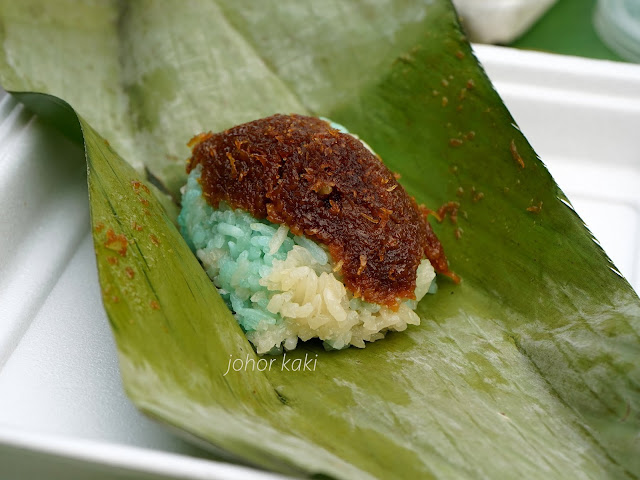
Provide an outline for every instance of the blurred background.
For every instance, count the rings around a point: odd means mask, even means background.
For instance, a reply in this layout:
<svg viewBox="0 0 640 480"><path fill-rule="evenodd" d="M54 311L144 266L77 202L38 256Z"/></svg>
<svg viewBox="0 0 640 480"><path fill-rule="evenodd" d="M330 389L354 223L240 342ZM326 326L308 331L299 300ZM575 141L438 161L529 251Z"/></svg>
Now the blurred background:
<svg viewBox="0 0 640 480"><path fill-rule="evenodd" d="M523 49L527 49L599 59L636 62L640 62L640 0L454 0L464 26L473 42L505 45Z"/></svg>

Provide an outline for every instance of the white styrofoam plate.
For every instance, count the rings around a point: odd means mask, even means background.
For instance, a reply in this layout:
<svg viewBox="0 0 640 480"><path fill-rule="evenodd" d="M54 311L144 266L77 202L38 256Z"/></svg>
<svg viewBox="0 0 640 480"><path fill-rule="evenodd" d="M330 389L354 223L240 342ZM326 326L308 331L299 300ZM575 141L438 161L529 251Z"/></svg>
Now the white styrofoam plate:
<svg viewBox="0 0 640 480"><path fill-rule="evenodd" d="M115 346L101 302L90 233L83 152L50 127L43 124L7 95L0 103L0 265L0 478L147 478L151 475L193 479L216 478L277 478L271 474L218 461L141 415L126 398L119 379ZM640 66L520 51L497 47L477 46L477 54L521 128L574 205L624 275L640 291L640 260L639 251L640 217L640 153L636 138L640 117Z"/></svg>

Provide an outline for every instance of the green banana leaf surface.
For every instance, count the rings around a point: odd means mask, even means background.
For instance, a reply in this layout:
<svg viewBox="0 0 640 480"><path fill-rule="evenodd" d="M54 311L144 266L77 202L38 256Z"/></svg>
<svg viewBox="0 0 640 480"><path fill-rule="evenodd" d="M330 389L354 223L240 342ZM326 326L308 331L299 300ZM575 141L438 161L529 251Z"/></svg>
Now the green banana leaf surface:
<svg viewBox="0 0 640 480"><path fill-rule="evenodd" d="M75 1L1 0L0 5L0 84L86 148L93 235L104 304L117 342L121 372L128 395L142 411L256 466L294 475L340 478L638 478L640 474L640 300L592 237L512 119L472 53L449 0L270 1L204 0ZM186 142L197 132L219 130L278 112L323 115L346 126L372 146L417 201L433 208L451 200L460 202L458 221L435 224L453 270L464 279L459 286L439 278L439 291L418 304L421 324L360 349L326 352L317 343L304 344L289 355L288 371L279 359L270 369L226 373L230 359L260 360L174 225L175 207L152 184L162 185L176 201L185 178ZM312 358L314 369L290 368Z"/></svg>

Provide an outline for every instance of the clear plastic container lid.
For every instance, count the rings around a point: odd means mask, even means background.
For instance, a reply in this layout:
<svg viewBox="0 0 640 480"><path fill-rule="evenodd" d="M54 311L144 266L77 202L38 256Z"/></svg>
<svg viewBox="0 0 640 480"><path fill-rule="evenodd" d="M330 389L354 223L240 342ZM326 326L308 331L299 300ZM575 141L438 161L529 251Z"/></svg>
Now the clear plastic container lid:
<svg viewBox="0 0 640 480"><path fill-rule="evenodd" d="M640 62L640 0L599 0L594 15L594 25L603 42L618 54L625 59L634 62Z"/></svg>

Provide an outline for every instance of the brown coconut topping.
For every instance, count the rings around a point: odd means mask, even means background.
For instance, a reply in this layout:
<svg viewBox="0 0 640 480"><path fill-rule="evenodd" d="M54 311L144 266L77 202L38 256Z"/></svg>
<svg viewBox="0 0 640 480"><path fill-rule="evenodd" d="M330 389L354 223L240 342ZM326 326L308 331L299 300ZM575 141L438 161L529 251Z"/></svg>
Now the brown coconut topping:
<svg viewBox="0 0 640 480"><path fill-rule="evenodd" d="M354 295L371 302L397 308L399 299L413 299L418 265L423 257L428 258L436 271L458 279L450 270L440 242L413 198L408 195L389 169L355 137L340 132L321 119L298 115L276 115L247 123L216 134L201 134L191 139L192 156L188 163L187 172L202 164L201 182L205 199L216 209L222 200L232 207L247 211L257 218L265 218L274 223L287 225L295 235L303 235L327 246L334 263L341 265L342 280Z"/></svg>

